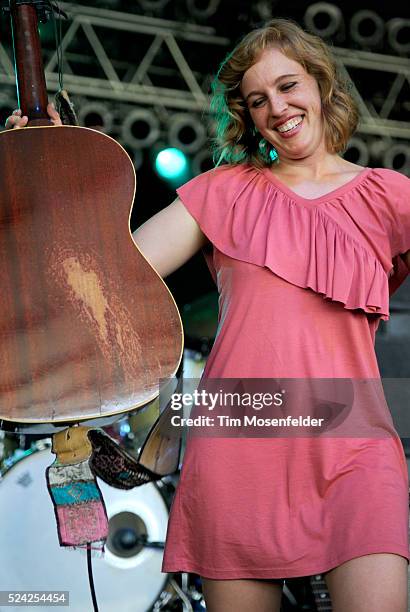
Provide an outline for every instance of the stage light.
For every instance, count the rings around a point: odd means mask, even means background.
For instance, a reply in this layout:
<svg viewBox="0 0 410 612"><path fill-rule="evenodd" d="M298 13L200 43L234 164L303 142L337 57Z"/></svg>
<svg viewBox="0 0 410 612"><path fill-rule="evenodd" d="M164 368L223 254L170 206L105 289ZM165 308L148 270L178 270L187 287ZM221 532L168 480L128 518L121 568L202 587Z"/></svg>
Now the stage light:
<svg viewBox="0 0 410 612"><path fill-rule="evenodd" d="M402 173L408 176L410 175L409 169L410 165L410 148L405 142L401 142L393 145L388 149L386 151L383 157L383 166L397 171Z"/></svg>
<svg viewBox="0 0 410 612"><path fill-rule="evenodd" d="M110 133L113 125L113 116L108 104L97 102L91 102L80 105L77 115L80 125L86 127L97 128L106 133Z"/></svg>
<svg viewBox="0 0 410 612"><path fill-rule="evenodd" d="M341 27L343 23L343 15L341 10L336 6L327 2L317 2L308 7L304 16L304 22L308 29L313 33L324 38L329 38L335 35Z"/></svg>
<svg viewBox="0 0 410 612"><path fill-rule="evenodd" d="M186 0L188 10L190 14L199 19L205 20L211 17L218 10L221 0L200 0L198 3L198 0Z"/></svg>
<svg viewBox="0 0 410 612"><path fill-rule="evenodd" d="M383 19L378 14L373 11L364 9L355 13L352 18L350 24L350 33L353 40L364 48L369 48L379 45L383 40L385 28L385 24Z"/></svg>
<svg viewBox="0 0 410 612"><path fill-rule="evenodd" d="M346 150L344 156L347 160L360 165L365 166L369 163L369 149L368 145L365 140L357 136L355 136L350 139Z"/></svg>
<svg viewBox="0 0 410 612"><path fill-rule="evenodd" d="M181 179L187 172L188 166L187 159L183 152L176 148L172 147L161 150L157 155L155 161L155 167L158 174L163 178L173 181Z"/></svg>
<svg viewBox="0 0 410 612"><path fill-rule="evenodd" d="M134 149L147 148L151 146L158 140L160 133L160 123L156 115L151 110L140 108L136 108L128 113L123 122L121 130L121 139Z"/></svg>
<svg viewBox="0 0 410 612"><path fill-rule="evenodd" d="M409 35L410 23L410 19L393 18L387 22L388 34L388 39L391 46L395 51L401 55L405 55L410 52L410 39Z"/></svg>
<svg viewBox="0 0 410 612"><path fill-rule="evenodd" d="M186 113L175 113L169 119L168 140L170 145L186 153L195 153L201 149L206 140L206 129L197 116Z"/></svg>
<svg viewBox="0 0 410 612"><path fill-rule="evenodd" d="M192 162L192 172L194 176L198 175L213 168L214 165L211 152L207 149L202 149L193 157Z"/></svg>

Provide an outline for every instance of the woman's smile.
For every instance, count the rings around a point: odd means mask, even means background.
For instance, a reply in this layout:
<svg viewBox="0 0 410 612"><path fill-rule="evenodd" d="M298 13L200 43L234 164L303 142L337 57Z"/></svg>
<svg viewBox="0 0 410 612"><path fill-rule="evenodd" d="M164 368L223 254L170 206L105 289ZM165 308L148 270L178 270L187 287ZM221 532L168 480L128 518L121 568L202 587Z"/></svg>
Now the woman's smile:
<svg viewBox="0 0 410 612"><path fill-rule="evenodd" d="M282 138L291 138L297 134L301 131L304 117L304 115L298 115L294 117L281 124L275 128L274 128L279 134Z"/></svg>

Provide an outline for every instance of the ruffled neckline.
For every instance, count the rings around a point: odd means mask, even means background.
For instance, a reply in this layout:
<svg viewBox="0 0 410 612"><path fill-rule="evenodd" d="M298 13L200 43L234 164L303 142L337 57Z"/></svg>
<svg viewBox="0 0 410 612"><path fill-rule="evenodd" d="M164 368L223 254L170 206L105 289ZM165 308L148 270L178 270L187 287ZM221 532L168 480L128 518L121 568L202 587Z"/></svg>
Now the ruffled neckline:
<svg viewBox="0 0 410 612"><path fill-rule="evenodd" d="M294 201L309 205L319 204L320 203L329 201L346 193L352 190L365 180L373 169L368 167L366 167L354 177L342 185L321 196L314 198L306 198L298 194L291 189L273 174L269 167L261 169L260 171L267 179L275 185L277 189Z"/></svg>
<svg viewBox="0 0 410 612"><path fill-rule="evenodd" d="M193 179L177 190L179 196L215 248L228 257L270 269L275 274L293 285L314 291L325 298L341 303L348 310L355 310L378 316L385 320L389 319L389 295L395 288L388 277L391 270L386 270L375 251L353 237L333 213L350 214L342 205L339 211L329 211L325 204L355 190L362 191L369 176L378 177L378 170L366 167L351 180L318 198L308 199L298 195L278 180L268 168L261 170L246 164L237 166L216 168ZM398 270L400 274L399 285L403 278L403 266ZM365 197L372 199L373 186Z"/></svg>

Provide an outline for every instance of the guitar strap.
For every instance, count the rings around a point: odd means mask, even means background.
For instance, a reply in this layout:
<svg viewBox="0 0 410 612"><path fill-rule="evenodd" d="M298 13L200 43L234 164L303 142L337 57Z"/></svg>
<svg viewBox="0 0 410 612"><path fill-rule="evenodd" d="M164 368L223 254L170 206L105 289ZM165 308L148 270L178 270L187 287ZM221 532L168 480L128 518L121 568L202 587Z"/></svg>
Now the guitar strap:
<svg viewBox="0 0 410 612"><path fill-rule="evenodd" d="M70 427L53 435L52 451L56 456L55 462L46 469L47 485L54 507L60 546L85 547L103 551L105 541L108 535L108 522L105 504L96 480L97 476L112 487L128 490L160 479L164 476L175 472L178 467L181 448L181 433L171 426L173 412L170 400L154 424L145 441L137 460L101 429L78 426ZM178 382L177 389L181 388L182 376Z"/></svg>
<svg viewBox="0 0 410 612"><path fill-rule="evenodd" d="M54 435L52 450L56 455L54 463L46 469L47 486L53 503L57 525L58 535L61 546L93 548L92 549L103 552L105 541L108 535L108 520L104 501L94 475L90 468L89 462L92 452L92 448L87 436L88 427L71 427Z"/></svg>
<svg viewBox="0 0 410 612"><path fill-rule="evenodd" d="M122 489L131 489L161 477L143 466L102 430L79 426L73 426L53 436L52 452L56 454L56 460L46 470L47 485L54 507L60 546L89 547L102 551L108 534L108 522L104 501L96 480L96 475L111 486Z"/></svg>
<svg viewBox="0 0 410 612"><path fill-rule="evenodd" d="M127 490L161 478L163 476L153 472L142 465L124 449L120 447L116 441L100 429L96 429L88 431L88 436L91 441L93 449L93 453L90 459L90 466L94 474L113 487Z"/></svg>
<svg viewBox="0 0 410 612"><path fill-rule="evenodd" d="M60 116L63 125L67 125L78 126L79 124L74 105L65 89L60 89L55 95L55 103L56 109Z"/></svg>

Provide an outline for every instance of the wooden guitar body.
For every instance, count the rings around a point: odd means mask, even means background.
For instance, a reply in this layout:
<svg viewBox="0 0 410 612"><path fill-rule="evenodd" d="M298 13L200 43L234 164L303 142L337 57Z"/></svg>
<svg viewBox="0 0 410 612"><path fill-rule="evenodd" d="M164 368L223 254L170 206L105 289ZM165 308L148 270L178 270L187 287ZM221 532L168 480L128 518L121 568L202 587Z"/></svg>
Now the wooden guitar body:
<svg viewBox="0 0 410 612"><path fill-rule="evenodd" d="M183 335L180 317L174 301L165 284L138 250L131 237L129 219L135 188L135 174L131 161L121 146L108 136L87 128L63 126L59 127L34 127L0 133L0 279L0 419L21 423L68 423L123 413L141 407L159 394L159 379L174 375L181 359Z"/></svg>

